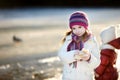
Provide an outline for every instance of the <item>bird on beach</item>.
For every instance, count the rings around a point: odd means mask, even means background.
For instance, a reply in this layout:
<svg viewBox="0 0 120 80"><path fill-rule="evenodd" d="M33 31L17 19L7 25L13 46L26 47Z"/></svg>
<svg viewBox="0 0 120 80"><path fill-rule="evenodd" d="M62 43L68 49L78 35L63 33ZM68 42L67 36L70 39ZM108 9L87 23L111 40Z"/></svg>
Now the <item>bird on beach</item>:
<svg viewBox="0 0 120 80"><path fill-rule="evenodd" d="M13 38L13 42L18 43L22 42L22 39L19 38L14 35Z"/></svg>

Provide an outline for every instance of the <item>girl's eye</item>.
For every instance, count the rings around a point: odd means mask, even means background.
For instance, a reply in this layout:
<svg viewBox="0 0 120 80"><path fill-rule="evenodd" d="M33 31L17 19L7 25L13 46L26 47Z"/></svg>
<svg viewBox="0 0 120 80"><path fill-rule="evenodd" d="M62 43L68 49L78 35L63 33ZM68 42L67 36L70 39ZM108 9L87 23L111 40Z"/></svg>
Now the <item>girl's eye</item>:
<svg viewBox="0 0 120 80"><path fill-rule="evenodd" d="M75 30L75 28L71 28L74 30Z"/></svg>
<svg viewBox="0 0 120 80"><path fill-rule="evenodd" d="M80 28L81 28L81 26L77 27Z"/></svg>

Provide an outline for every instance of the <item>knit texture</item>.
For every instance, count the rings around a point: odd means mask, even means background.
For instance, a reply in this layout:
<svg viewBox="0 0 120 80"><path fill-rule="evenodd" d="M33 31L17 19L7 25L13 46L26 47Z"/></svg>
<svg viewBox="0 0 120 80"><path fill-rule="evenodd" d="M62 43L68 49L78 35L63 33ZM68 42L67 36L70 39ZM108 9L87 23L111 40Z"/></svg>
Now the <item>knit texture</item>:
<svg viewBox="0 0 120 80"><path fill-rule="evenodd" d="M79 25L85 27L83 28L88 29L88 21L86 13L78 11L74 13L70 16L69 23L70 28L71 28L75 25Z"/></svg>

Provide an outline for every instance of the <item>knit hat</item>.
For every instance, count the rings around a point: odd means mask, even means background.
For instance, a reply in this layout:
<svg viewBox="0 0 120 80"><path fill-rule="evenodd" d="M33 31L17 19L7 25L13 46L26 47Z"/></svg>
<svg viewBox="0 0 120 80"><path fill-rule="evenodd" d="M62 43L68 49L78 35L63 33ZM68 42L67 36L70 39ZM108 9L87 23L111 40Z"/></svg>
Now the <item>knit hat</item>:
<svg viewBox="0 0 120 80"><path fill-rule="evenodd" d="M115 39L116 37L115 27L113 26L111 26L103 30L100 34L101 39L104 45L105 42L106 43L107 43Z"/></svg>
<svg viewBox="0 0 120 80"><path fill-rule="evenodd" d="M83 26L85 29L88 29L88 21L86 13L78 11L74 13L70 16L69 23L69 27L72 28L72 26L77 25Z"/></svg>

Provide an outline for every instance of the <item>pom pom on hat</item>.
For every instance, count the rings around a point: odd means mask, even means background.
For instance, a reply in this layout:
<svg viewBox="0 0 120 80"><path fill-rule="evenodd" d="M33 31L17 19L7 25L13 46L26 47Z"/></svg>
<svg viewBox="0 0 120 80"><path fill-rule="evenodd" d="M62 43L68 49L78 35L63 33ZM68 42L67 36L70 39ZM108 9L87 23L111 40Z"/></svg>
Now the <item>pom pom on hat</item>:
<svg viewBox="0 0 120 80"><path fill-rule="evenodd" d="M101 39L103 43L107 43L115 39L116 37L116 35L115 26L111 26L103 30L100 34Z"/></svg>
<svg viewBox="0 0 120 80"><path fill-rule="evenodd" d="M70 28L72 28L72 26L77 25L83 26L85 29L88 29L88 21L86 13L78 11L74 13L70 16L69 23Z"/></svg>

